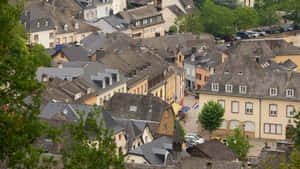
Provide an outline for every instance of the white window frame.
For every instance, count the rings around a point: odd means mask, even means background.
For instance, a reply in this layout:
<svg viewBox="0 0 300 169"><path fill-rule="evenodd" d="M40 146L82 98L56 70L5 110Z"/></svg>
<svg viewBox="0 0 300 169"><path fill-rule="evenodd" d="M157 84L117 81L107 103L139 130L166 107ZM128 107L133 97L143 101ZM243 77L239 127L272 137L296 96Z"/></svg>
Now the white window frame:
<svg viewBox="0 0 300 169"><path fill-rule="evenodd" d="M224 107L222 108L225 109L225 100L218 100L218 103L222 105L220 106Z"/></svg>
<svg viewBox="0 0 300 169"><path fill-rule="evenodd" d="M286 97L294 97L295 91L294 93L294 89L286 89Z"/></svg>
<svg viewBox="0 0 300 169"><path fill-rule="evenodd" d="M238 101L232 101L231 105L232 113L239 113L239 102ZM236 108L235 108L236 105ZM236 110L235 110L236 109Z"/></svg>
<svg viewBox="0 0 300 169"><path fill-rule="evenodd" d="M270 88L269 91L269 95L272 96L277 96L278 92L277 88Z"/></svg>
<svg viewBox="0 0 300 169"><path fill-rule="evenodd" d="M293 115L295 108L295 106L291 105L287 105L286 108L286 112L287 110L286 115L288 117L294 117L294 113Z"/></svg>
<svg viewBox="0 0 300 169"><path fill-rule="evenodd" d="M269 116L277 116L277 110L278 112L277 108L277 105L275 104L270 104L269 107Z"/></svg>
<svg viewBox="0 0 300 169"><path fill-rule="evenodd" d="M246 102L245 105L245 110L246 112L244 113L249 114L253 114L253 103L249 102ZM250 105L251 105L251 106L250 107Z"/></svg>
<svg viewBox="0 0 300 169"><path fill-rule="evenodd" d="M211 90L217 92L219 91L219 83L212 83L211 86Z"/></svg>
<svg viewBox="0 0 300 169"><path fill-rule="evenodd" d="M226 84L225 87L225 92L228 93L232 93L233 89L233 85L231 84Z"/></svg>
<svg viewBox="0 0 300 169"><path fill-rule="evenodd" d="M240 85L239 88L239 93L242 94L246 94L247 92L247 86L245 85Z"/></svg>

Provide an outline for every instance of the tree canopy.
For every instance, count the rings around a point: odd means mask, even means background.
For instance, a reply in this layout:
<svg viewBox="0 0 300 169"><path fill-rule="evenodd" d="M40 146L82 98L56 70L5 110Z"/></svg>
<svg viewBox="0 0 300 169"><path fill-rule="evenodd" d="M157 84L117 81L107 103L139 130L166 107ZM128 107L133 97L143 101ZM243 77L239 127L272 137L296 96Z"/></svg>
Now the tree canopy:
<svg viewBox="0 0 300 169"><path fill-rule="evenodd" d="M296 126L292 126L289 130L289 133L288 131L287 136L290 136L294 142L295 146L296 149L300 151L300 112L299 112L295 115L294 119L294 123L295 121Z"/></svg>
<svg viewBox="0 0 300 169"><path fill-rule="evenodd" d="M223 120L224 113L224 109L221 104L218 103L213 101L209 101L206 105L205 103L200 113L199 114L198 119L204 129L210 132L212 132L220 127L224 119Z"/></svg>
<svg viewBox="0 0 300 169"><path fill-rule="evenodd" d="M37 59L37 62L40 67L41 66L47 67L51 66L51 57L46 53L45 49L42 45L38 44L35 44L31 49L31 54L34 56L32 57Z"/></svg>
<svg viewBox="0 0 300 169"><path fill-rule="evenodd" d="M235 20L235 25L238 30L244 30L253 27L257 27L259 24L259 16L256 10L252 8L246 7L242 7L244 8L237 8L234 10Z"/></svg>
<svg viewBox="0 0 300 169"><path fill-rule="evenodd" d="M234 129L234 135L232 136L227 136L226 140L227 140L228 147L234 151L232 152L235 152L240 160L245 160L247 157L248 152L251 146L248 142L245 137L242 133L242 131L240 127Z"/></svg>

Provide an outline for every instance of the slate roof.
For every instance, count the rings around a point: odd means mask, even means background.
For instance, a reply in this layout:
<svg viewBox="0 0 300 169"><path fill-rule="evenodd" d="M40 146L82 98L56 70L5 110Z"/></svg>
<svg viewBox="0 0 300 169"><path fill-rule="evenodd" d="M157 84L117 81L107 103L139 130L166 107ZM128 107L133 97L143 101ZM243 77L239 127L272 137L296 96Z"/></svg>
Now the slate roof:
<svg viewBox="0 0 300 169"><path fill-rule="evenodd" d="M225 52L230 55L234 55L238 54L244 57L249 57L254 58L258 55L261 60L261 61L265 61L276 56L296 55L300 55L300 48L298 48L292 45L286 41L282 39L259 39L255 40L251 39L252 40L244 40L240 41L233 45L234 46L230 48Z"/></svg>
<svg viewBox="0 0 300 169"><path fill-rule="evenodd" d="M44 3L43 1L27 0L29 1L25 1L25 12L28 8L28 10L34 9L35 10L43 11L46 15L48 17L53 21L56 30L56 34L70 33L73 32L79 33L88 32L95 32L100 31L100 29L90 25L86 23L81 19L80 19L83 15L81 7L74 1L66 0L55 0L49 1ZM64 28L64 24L68 25L68 29L66 31ZM78 29L74 27L76 23L79 25ZM36 14L35 17L39 17L39 14Z"/></svg>
<svg viewBox="0 0 300 169"><path fill-rule="evenodd" d="M197 9L195 5L193 0L180 0L185 9L188 14L194 14L197 10Z"/></svg>
<svg viewBox="0 0 300 169"><path fill-rule="evenodd" d="M73 45L72 45L66 44L68 45L64 45L61 50L65 57L67 57L71 62L74 61L90 61L91 59L90 57L92 53L91 53L85 48L81 46Z"/></svg>
<svg viewBox="0 0 300 169"><path fill-rule="evenodd" d="M128 144L127 142L128 148L129 150L132 149L132 145L135 139L142 137L144 131L146 127L149 127L147 122L140 120L125 119L119 118L114 118L115 121L121 126L125 129L126 136L127 140ZM156 124L155 122L154 124Z"/></svg>
<svg viewBox="0 0 300 169"><path fill-rule="evenodd" d="M116 29L120 31L128 29L129 24L128 20L122 19L114 15L112 15L110 16L104 17L103 19L113 27Z"/></svg>
<svg viewBox="0 0 300 169"><path fill-rule="evenodd" d="M209 140L204 143L195 145L187 149L187 152L191 154L193 156L198 156L203 158L207 158L213 160L232 161L236 160L237 159L237 155L236 154L232 152L232 150L228 148L228 147L217 140Z"/></svg>
<svg viewBox="0 0 300 169"><path fill-rule="evenodd" d="M172 151L172 138L165 136L164 136L145 144L144 144L137 148L128 152L128 154L132 154L144 157L146 161L147 161L151 164L163 164L165 159L164 157L167 152Z"/></svg>
<svg viewBox="0 0 300 169"><path fill-rule="evenodd" d="M57 102L74 103L82 103L86 100L97 95L98 94L95 89L88 85L82 78L78 78L72 81L68 81L62 80L58 78L53 78L53 80L49 80L46 84L47 86L42 95L42 103L43 105L48 103L49 102L53 101ZM79 94L80 96L79 98L75 99L75 94ZM89 94L88 92L89 89Z"/></svg>
<svg viewBox="0 0 300 169"><path fill-rule="evenodd" d="M105 48L104 47L104 45L107 39L106 40L106 35L103 33L95 33L88 35L88 36L81 40L81 44L82 44L84 49L86 49L89 54L89 56L90 56L96 53L97 50Z"/></svg>
<svg viewBox="0 0 300 169"><path fill-rule="evenodd" d="M291 60L289 59L285 61L282 63L278 63L281 65L287 68L288 69L292 70L298 67L297 66L292 60Z"/></svg>
<svg viewBox="0 0 300 169"><path fill-rule="evenodd" d="M44 75L48 75L48 77L57 77L64 80L64 79L71 80L74 78L77 78L83 75L84 74L84 70L81 68L66 68L48 67L39 67L36 73L36 76L38 81L42 81L42 76Z"/></svg>
<svg viewBox="0 0 300 169"><path fill-rule="evenodd" d="M176 5L173 5L166 7L169 8L170 11L174 13L177 17L183 16L185 13Z"/></svg>
<svg viewBox="0 0 300 169"><path fill-rule="evenodd" d="M143 6L148 4L149 3L153 2L153 0L127 0L129 4L130 3L140 5L142 5Z"/></svg>
<svg viewBox="0 0 300 169"><path fill-rule="evenodd" d="M159 15L161 14L157 11L157 10L153 5L145 5L147 6L143 6L138 8L131 9L120 13L120 14L123 18L131 21L132 20L137 20L154 16Z"/></svg>
<svg viewBox="0 0 300 169"><path fill-rule="evenodd" d="M208 78L208 81L204 88L200 89L200 93L215 94L222 95L235 96L257 98L281 99L286 100L300 100L300 90L297 84L300 84L300 75L298 72L280 71L269 71L265 69L262 65L257 63L250 57L243 57L243 54L236 53L236 55L229 56L222 65L215 73ZM219 83L219 92L211 92L211 83ZM233 84L233 93L225 93L225 84ZM269 96L269 88L277 88L278 92L278 96ZM286 97L286 89L294 89L295 92L294 97ZM247 89L246 94L239 94L239 85L246 85Z"/></svg>
<svg viewBox="0 0 300 169"><path fill-rule="evenodd" d="M92 105L78 104L58 103L49 102L41 112L41 113L38 118L48 119L65 120L70 121L77 122L80 120L80 116L77 112L85 112L84 116L83 114L83 119L86 120L90 112L94 110L94 106ZM99 125L101 120L103 120L103 127L109 129L113 129L115 134L119 132L124 129L123 128L117 124L115 120L111 117L109 113L105 111L101 111L101 112L98 119L97 120L97 124ZM103 110L101 107L97 107L99 108Z"/></svg>
<svg viewBox="0 0 300 169"><path fill-rule="evenodd" d="M53 20L48 16L46 12L39 8L31 7L29 8L28 8L24 11L22 16L21 17L21 22L29 33L38 32L40 31L55 30L55 25Z"/></svg>
<svg viewBox="0 0 300 169"><path fill-rule="evenodd" d="M149 95L139 95L123 93L116 93L105 105L105 109L109 112L110 112L113 117L117 117L121 118L130 119L142 120L149 121L160 122L164 111L171 107L170 105L163 101L158 97Z"/></svg>

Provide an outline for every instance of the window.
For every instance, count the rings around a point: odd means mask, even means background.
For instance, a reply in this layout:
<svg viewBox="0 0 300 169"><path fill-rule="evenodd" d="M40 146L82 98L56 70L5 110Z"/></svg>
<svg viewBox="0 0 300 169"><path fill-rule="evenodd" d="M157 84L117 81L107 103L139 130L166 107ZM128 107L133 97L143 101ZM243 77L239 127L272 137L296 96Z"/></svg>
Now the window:
<svg viewBox="0 0 300 169"><path fill-rule="evenodd" d="M56 40L56 44L60 44L60 38L57 38Z"/></svg>
<svg viewBox="0 0 300 169"><path fill-rule="evenodd" d="M149 21L150 21L151 24L153 21L153 19L151 17Z"/></svg>
<svg viewBox="0 0 300 169"><path fill-rule="evenodd" d="M140 25L140 21L136 21L136 26L139 26Z"/></svg>
<svg viewBox="0 0 300 169"><path fill-rule="evenodd" d="M54 38L54 33L52 32L50 33L49 34L49 38L52 39Z"/></svg>
<svg viewBox="0 0 300 169"><path fill-rule="evenodd" d="M162 94L163 96L162 88L160 91L160 97L162 100Z"/></svg>
<svg viewBox="0 0 300 169"><path fill-rule="evenodd" d="M275 104L270 104L269 109L270 109L269 112L269 116L277 116L277 105Z"/></svg>
<svg viewBox="0 0 300 169"><path fill-rule="evenodd" d="M54 47L54 43L52 41L50 44L49 42L49 47L52 48Z"/></svg>
<svg viewBox="0 0 300 169"><path fill-rule="evenodd" d="M206 75L204 78L205 83L208 79L208 77Z"/></svg>
<svg viewBox="0 0 300 169"><path fill-rule="evenodd" d="M247 86L241 85L239 87L239 93L242 94L246 94L247 92Z"/></svg>
<svg viewBox="0 0 300 169"><path fill-rule="evenodd" d="M246 121L248 122L244 122L245 130L246 131L250 132L254 132L255 130L255 123L250 121Z"/></svg>
<svg viewBox="0 0 300 169"><path fill-rule="evenodd" d="M233 88L231 84L226 84L225 87L225 92L228 93L232 93L232 90Z"/></svg>
<svg viewBox="0 0 300 169"><path fill-rule="evenodd" d="M294 89L286 89L286 96L289 97L294 97Z"/></svg>
<svg viewBox="0 0 300 169"><path fill-rule="evenodd" d="M269 91L270 96L277 96L277 88L270 88Z"/></svg>
<svg viewBox="0 0 300 169"><path fill-rule="evenodd" d="M69 38L69 43L72 43L73 41L73 37L71 35Z"/></svg>
<svg viewBox="0 0 300 169"><path fill-rule="evenodd" d="M279 124L271 124L265 123L264 126L264 133L267 134L282 134L282 126Z"/></svg>
<svg viewBox="0 0 300 169"><path fill-rule="evenodd" d="M148 22L147 18L146 20L145 18L143 21L143 24L147 24Z"/></svg>
<svg viewBox="0 0 300 169"><path fill-rule="evenodd" d="M227 129L227 121L225 120L223 120L222 125L221 123L220 129Z"/></svg>
<svg viewBox="0 0 300 169"><path fill-rule="evenodd" d="M245 104L245 113L248 114L253 114L253 103L249 103L249 102Z"/></svg>
<svg viewBox="0 0 300 169"><path fill-rule="evenodd" d="M287 105L286 108L287 113L286 111L287 117L293 117L295 108L293 108L295 107L291 105Z"/></svg>
<svg viewBox="0 0 300 169"><path fill-rule="evenodd" d="M45 27L48 27L49 23L48 25L48 21L45 21Z"/></svg>
<svg viewBox="0 0 300 169"><path fill-rule="evenodd" d="M230 121L229 129L230 128L232 130L239 127L240 126L240 122L236 120L234 120Z"/></svg>
<svg viewBox="0 0 300 169"><path fill-rule="evenodd" d="M214 91L219 91L219 84L217 83L212 83L211 86L211 90Z"/></svg>
<svg viewBox="0 0 300 169"><path fill-rule="evenodd" d="M186 68L186 71L187 75L190 75L190 71L189 68Z"/></svg>
<svg viewBox="0 0 300 169"><path fill-rule="evenodd" d="M37 22L37 28L40 28L40 24L41 23Z"/></svg>
<svg viewBox="0 0 300 169"><path fill-rule="evenodd" d="M235 101L232 101L232 113L239 113L239 102Z"/></svg>
<svg viewBox="0 0 300 169"><path fill-rule="evenodd" d="M119 134L119 140L121 140L121 136L123 135Z"/></svg>
<svg viewBox="0 0 300 169"><path fill-rule="evenodd" d="M222 105L220 106L224 107L222 108L225 109L225 101L223 100L218 100L218 103Z"/></svg>
<svg viewBox="0 0 300 169"><path fill-rule="evenodd" d="M34 35L34 40L37 41L39 40L39 35Z"/></svg>

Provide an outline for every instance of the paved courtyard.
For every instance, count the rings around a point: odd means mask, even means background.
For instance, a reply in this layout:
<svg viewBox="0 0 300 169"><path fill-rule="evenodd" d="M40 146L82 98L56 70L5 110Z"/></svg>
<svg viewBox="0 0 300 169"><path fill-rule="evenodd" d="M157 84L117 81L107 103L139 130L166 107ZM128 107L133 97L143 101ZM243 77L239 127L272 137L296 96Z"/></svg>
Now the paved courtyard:
<svg viewBox="0 0 300 169"><path fill-rule="evenodd" d="M197 125L198 120L198 116L200 109L194 110L192 107L196 101L199 102L193 97L195 96L188 95L190 96L186 96L184 101L185 103L184 105L189 107L191 108L187 113L186 111L185 121L181 121L181 125L182 124L184 128L186 133L198 133L198 123ZM249 151L248 157L249 156L258 156L261 150L264 146L264 144L266 141L271 148L275 148L276 144L275 145L276 141L265 140L261 139L249 139L249 142L252 146ZM200 135L206 138L208 138L204 136L205 134L206 133L201 133Z"/></svg>

